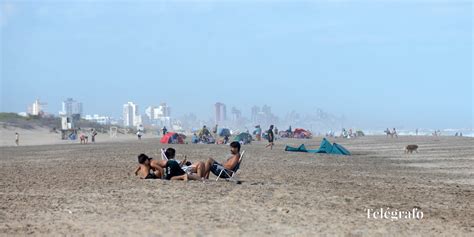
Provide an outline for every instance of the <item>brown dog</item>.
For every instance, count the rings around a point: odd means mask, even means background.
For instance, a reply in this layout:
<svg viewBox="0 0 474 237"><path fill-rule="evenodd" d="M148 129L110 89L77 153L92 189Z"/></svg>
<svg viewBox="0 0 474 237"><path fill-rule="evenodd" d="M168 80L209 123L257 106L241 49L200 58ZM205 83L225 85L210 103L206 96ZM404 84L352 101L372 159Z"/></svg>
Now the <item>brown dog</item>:
<svg viewBox="0 0 474 237"><path fill-rule="evenodd" d="M407 154L408 153L413 153L414 150L417 154L418 153L417 148L418 150L418 145L407 145L405 149L405 153Z"/></svg>

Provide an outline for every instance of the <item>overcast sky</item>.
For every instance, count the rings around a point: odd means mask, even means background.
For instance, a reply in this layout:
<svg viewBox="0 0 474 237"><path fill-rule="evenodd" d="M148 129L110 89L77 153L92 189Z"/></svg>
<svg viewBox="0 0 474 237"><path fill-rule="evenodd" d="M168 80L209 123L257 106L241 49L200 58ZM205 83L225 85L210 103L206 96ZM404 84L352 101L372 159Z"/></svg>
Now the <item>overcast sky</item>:
<svg viewBox="0 0 474 237"><path fill-rule="evenodd" d="M270 105L275 113L282 117L288 112L295 110L303 114L320 108L336 115L344 115L346 119L362 126L393 126L447 128L473 128L473 60L472 1L446 0L348 1L123 1L0 0L1 54L1 112L22 112L37 98L48 103L48 112L57 114L64 99L71 97L82 102L85 114L121 115L123 104L129 101L138 103L142 114L147 106L167 102L171 107L175 116L193 113L204 119L212 116L214 103L219 101L241 109L244 116L249 116L251 105Z"/></svg>

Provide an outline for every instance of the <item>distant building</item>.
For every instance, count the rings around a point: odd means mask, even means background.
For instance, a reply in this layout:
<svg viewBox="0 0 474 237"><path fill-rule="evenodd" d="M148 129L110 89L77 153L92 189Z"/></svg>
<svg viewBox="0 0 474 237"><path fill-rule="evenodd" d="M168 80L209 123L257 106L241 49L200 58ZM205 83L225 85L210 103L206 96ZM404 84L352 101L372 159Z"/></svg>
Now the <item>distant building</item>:
<svg viewBox="0 0 474 237"><path fill-rule="evenodd" d="M164 117L170 117L171 115L171 110L169 106L168 107L166 103L159 104L161 105L159 106L149 106L145 111L145 113L149 120L153 121L154 120L159 120Z"/></svg>
<svg viewBox="0 0 474 237"><path fill-rule="evenodd" d="M145 111L145 115L147 116L143 118L143 122L146 124L150 124L158 126L164 126L171 127L171 109L166 103L162 103L158 106L149 106Z"/></svg>
<svg viewBox="0 0 474 237"><path fill-rule="evenodd" d="M241 116L241 111L237 109L234 107L232 107L232 112L231 110L232 116L232 121L235 122L240 120Z"/></svg>
<svg viewBox="0 0 474 237"><path fill-rule="evenodd" d="M258 114L260 113L260 107L257 106L253 106L251 109L251 122L253 122L253 123L257 122L258 118Z"/></svg>
<svg viewBox="0 0 474 237"><path fill-rule="evenodd" d="M161 113L161 117L171 117L171 108L165 103L161 103L159 107L158 108Z"/></svg>
<svg viewBox="0 0 474 237"><path fill-rule="evenodd" d="M65 115L69 117L76 117L80 118L82 116L83 108L82 103L76 101L71 98L67 98L66 100L62 102L62 110L60 114Z"/></svg>
<svg viewBox="0 0 474 237"><path fill-rule="evenodd" d="M110 125L111 123L111 118L107 116L100 116L96 114L92 115L86 115L84 119L90 121L95 122L102 125Z"/></svg>
<svg viewBox="0 0 474 237"><path fill-rule="evenodd" d="M123 105L123 125L126 127L139 126L137 125L141 124L141 117L138 112L138 105L133 103L134 102L127 102L129 103Z"/></svg>
<svg viewBox="0 0 474 237"><path fill-rule="evenodd" d="M158 108L157 106L150 106L146 108L145 113L148 119L148 120L152 121L156 119L155 112Z"/></svg>
<svg viewBox="0 0 474 237"><path fill-rule="evenodd" d="M24 112L21 112L17 114L21 116L24 117L28 117L28 113Z"/></svg>
<svg viewBox="0 0 474 237"><path fill-rule="evenodd" d="M251 122L255 124L276 124L278 120L278 116L277 118L272 112L270 106L265 105L261 107L261 108L257 106L253 106L251 110Z"/></svg>
<svg viewBox="0 0 474 237"><path fill-rule="evenodd" d="M28 107L28 114L31 115L37 116L42 115L46 112L44 112L44 107L48 104L44 103L41 103L38 98L37 100L36 98L35 102Z"/></svg>
<svg viewBox="0 0 474 237"><path fill-rule="evenodd" d="M271 108L270 106L264 105L262 108L262 112L267 116L268 116L272 115Z"/></svg>
<svg viewBox="0 0 474 237"><path fill-rule="evenodd" d="M219 102L215 104L215 123L218 124L223 122L227 120L226 107L226 105L222 103Z"/></svg>

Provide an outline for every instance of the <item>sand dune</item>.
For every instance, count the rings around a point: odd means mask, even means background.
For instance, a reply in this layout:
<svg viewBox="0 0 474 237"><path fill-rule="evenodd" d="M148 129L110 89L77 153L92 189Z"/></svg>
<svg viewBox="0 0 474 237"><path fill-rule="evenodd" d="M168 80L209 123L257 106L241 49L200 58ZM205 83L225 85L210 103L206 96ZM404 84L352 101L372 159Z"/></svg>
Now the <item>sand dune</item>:
<svg viewBox="0 0 474 237"><path fill-rule="evenodd" d="M435 235L470 236L474 230L473 216L474 176L474 139L454 137L402 137L395 139L377 136L345 140L334 140L354 152L352 157L284 152L284 145L299 145L302 141L310 148L316 148L322 138L307 140L278 140L274 150L264 149L264 141L242 147L247 151L240 172L241 185L225 181L189 182L153 180L140 180L133 175L137 154L144 152L159 159L159 149L164 146L155 138L136 140L109 140L87 145L73 144L9 147L1 147L0 170L0 235L59 235L180 236L295 236L336 235L362 236L371 235L405 236L412 235L431 236ZM203 160L210 156L222 161L230 148L223 145L191 145L172 145L181 154L186 154L190 160ZM419 209L425 214L422 220L367 219L367 210L378 208L405 210ZM419 144L419 154L405 155L403 149L406 144Z"/></svg>
<svg viewBox="0 0 474 237"><path fill-rule="evenodd" d="M20 135L20 145L23 146L49 145L54 144L72 144L79 143L79 139L73 140L61 140L61 134L52 132L47 128L38 127L34 129L24 129L13 127L7 127L5 128L0 128L0 146L16 146L15 141L15 134L17 131ZM137 140L137 136L130 134L119 134L115 137L110 137L109 133L99 133L96 137L96 143L111 142L116 142ZM145 134L143 138L150 138L154 136L150 134ZM89 142L92 140L89 138Z"/></svg>

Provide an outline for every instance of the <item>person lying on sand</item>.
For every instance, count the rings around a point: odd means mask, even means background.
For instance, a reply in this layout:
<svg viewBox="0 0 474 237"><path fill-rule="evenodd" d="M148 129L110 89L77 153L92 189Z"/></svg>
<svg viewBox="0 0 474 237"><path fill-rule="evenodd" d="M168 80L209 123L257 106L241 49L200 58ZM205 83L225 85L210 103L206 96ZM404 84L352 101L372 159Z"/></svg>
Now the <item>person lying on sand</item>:
<svg viewBox="0 0 474 237"><path fill-rule="evenodd" d="M213 158L209 158L205 164L205 169L204 176L207 180L211 171L214 175L219 176L219 175L223 169L229 170L233 170L238 163L238 162L240 158L240 143L235 141L230 144L231 150L231 155L224 164L217 163ZM220 177L223 178L230 178L223 171Z"/></svg>
<svg viewBox="0 0 474 237"><path fill-rule="evenodd" d="M185 162L186 164L186 159L181 162L181 164L177 162L174 158L176 153L175 149L171 148L168 148L165 152L165 154L168 159L168 161L162 161L165 162L165 179L170 180L201 180L201 177L193 174L187 174L181 167ZM198 172L202 174L202 169L200 165ZM197 169L196 167L195 165L195 169Z"/></svg>
<svg viewBox="0 0 474 237"><path fill-rule="evenodd" d="M138 161L139 165L135 171L135 175L139 175L140 178L145 179L161 179L163 176L163 169L161 166L160 161L150 158L146 155L141 153L138 157Z"/></svg>
<svg viewBox="0 0 474 237"><path fill-rule="evenodd" d="M187 160L186 155L184 159L184 160L180 162L178 162L181 168L182 169L187 173L195 174L200 177L204 177L205 166L204 162L200 161L191 163L191 162ZM173 157L170 159L174 159L176 154L176 150L172 148L168 148L165 152L166 157ZM166 168L166 161L163 165L163 168Z"/></svg>

